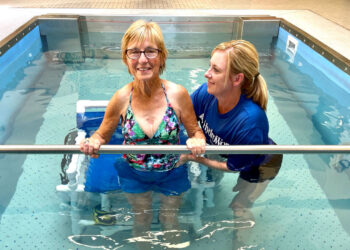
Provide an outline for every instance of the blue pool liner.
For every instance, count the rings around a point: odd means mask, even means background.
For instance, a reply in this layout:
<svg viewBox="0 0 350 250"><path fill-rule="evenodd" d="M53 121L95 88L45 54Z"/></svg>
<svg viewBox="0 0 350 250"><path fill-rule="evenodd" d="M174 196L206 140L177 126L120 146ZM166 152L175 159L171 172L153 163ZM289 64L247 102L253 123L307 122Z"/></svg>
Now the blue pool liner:
<svg viewBox="0 0 350 250"><path fill-rule="evenodd" d="M30 32L20 40L0 57L0 73L1 79L0 89L3 89L7 84L16 83L12 80L15 78L19 71L23 71L25 67L31 64L42 52L42 45L40 36L39 27L37 26ZM15 85L11 87L16 87Z"/></svg>
<svg viewBox="0 0 350 250"><path fill-rule="evenodd" d="M11 134L13 122L20 109L27 98L27 90L30 89L35 82L37 76L42 72L43 68L34 61L42 56L42 45L38 26L37 26L2 55L0 57L0 106L1 110L0 123L0 144L4 144L10 134ZM30 74L26 68L31 67Z"/></svg>
<svg viewBox="0 0 350 250"><path fill-rule="evenodd" d="M277 47L283 51L285 51L287 40L288 42L288 35L298 41L298 45L297 50L293 64L297 66L300 71L305 74L309 74L313 71L312 77L319 88L320 88L330 95L338 98L340 93L350 94L350 76L324 57L315 51L301 40L287 32L286 30L280 27L278 36ZM342 104L349 105L350 101L347 97ZM330 86L330 82L331 83L337 86ZM332 88L337 87L334 89Z"/></svg>
<svg viewBox="0 0 350 250"><path fill-rule="evenodd" d="M284 76L283 80L293 92L299 101L298 102L307 112L310 116L315 127L322 136L322 140L327 144L333 145L350 143L350 139L345 131L350 129L350 76L333 64L302 41L289 33L284 29L280 27L276 47L283 53L283 57L290 57L287 64L282 65L274 64L280 70ZM286 47L289 35L298 42L297 50L294 56L286 51Z"/></svg>

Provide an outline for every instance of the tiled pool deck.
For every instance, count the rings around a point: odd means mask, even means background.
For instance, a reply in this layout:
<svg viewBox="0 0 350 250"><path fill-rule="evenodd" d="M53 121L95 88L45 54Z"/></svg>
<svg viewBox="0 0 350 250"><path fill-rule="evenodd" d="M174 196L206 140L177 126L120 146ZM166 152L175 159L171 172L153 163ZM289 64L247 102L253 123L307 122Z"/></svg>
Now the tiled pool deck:
<svg viewBox="0 0 350 250"><path fill-rule="evenodd" d="M83 9L87 8L104 9L195 9L236 9L240 10L244 9L267 10L310 10L348 29L350 28L350 18L348 14L350 11L350 2L347 0L335 0L331 1L327 0L297 0L291 1L269 0L247 0L243 1L237 0L82 0L1 0L0 5L9 6L19 8L70 8Z"/></svg>

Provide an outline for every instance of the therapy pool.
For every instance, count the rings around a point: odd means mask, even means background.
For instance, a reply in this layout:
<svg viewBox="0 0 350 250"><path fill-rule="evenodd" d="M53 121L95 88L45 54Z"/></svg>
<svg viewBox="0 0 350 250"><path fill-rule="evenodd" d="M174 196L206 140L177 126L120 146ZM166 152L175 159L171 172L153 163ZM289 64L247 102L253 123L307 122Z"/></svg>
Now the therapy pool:
<svg viewBox="0 0 350 250"><path fill-rule="evenodd" d="M320 53L318 45L293 29L292 25L276 19L246 19L238 17L175 17L159 17L152 20L160 22L170 54L163 78L184 85L190 94L205 81L204 74L208 67L211 49L221 41L243 38L254 43L260 53L261 73L268 83L269 101L267 110L270 126L270 137L279 144L294 145L350 144L350 77L344 70L344 65L337 56L333 58L337 66L330 62L328 52ZM120 39L125 30L135 18L131 17L95 17L40 18L27 26L20 40L0 56L0 111L0 144L64 144L77 130L76 105L79 100L108 100L116 90L132 79L120 59ZM284 154L282 169L250 210L255 220L239 221L234 219L229 205L235 194L232 190L237 178L236 174L212 172L210 174L197 166L188 167L193 188L184 195L184 202L179 214L181 240L175 247L190 249L322 249L350 249L350 191L350 155ZM94 224L92 218L93 210L105 198L105 194L81 191L62 195L57 187L65 183L65 168L69 155L26 155L2 154L0 160L0 249L137 249L137 240L132 235L131 227L133 215L123 194L117 190L108 194L118 223L108 226ZM154 218L148 240L154 249L174 248L162 240L162 231L156 217L159 201L157 195L154 199ZM75 194L74 204L68 198Z"/></svg>

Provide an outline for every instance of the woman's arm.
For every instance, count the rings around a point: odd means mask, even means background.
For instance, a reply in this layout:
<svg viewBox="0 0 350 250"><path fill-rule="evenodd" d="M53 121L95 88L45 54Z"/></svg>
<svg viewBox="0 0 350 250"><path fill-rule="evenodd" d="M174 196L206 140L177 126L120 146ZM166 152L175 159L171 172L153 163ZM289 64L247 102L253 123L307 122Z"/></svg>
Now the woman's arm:
<svg viewBox="0 0 350 250"><path fill-rule="evenodd" d="M191 99L187 91L183 86L174 84L172 87L176 89L176 93L174 96L175 103L174 107L180 120L184 126L187 132L189 138L186 143L188 148L190 149L193 155L199 155L205 153L205 136L198 124L195 113L193 107Z"/></svg>
<svg viewBox="0 0 350 250"><path fill-rule="evenodd" d="M227 163L224 161L220 161L207 158L203 157L197 157L192 155L186 154L188 155L183 154L182 156L181 154L178 164L179 166L184 164L189 161L193 161L207 166L211 168L219 170L233 173L237 173L239 171L234 171L230 170L227 166Z"/></svg>
<svg viewBox="0 0 350 250"><path fill-rule="evenodd" d="M80 142L80 150L86 154L94 158L98 157L97 153L101 145L108 143L112 136L119 122L121 115L123 111L127 105L128 101L128 96L126 88L121 88L123 89L117 91L110 100L106 109L104 117L102 122L100 126L96 132L89 138L85 139Z"/></svg>

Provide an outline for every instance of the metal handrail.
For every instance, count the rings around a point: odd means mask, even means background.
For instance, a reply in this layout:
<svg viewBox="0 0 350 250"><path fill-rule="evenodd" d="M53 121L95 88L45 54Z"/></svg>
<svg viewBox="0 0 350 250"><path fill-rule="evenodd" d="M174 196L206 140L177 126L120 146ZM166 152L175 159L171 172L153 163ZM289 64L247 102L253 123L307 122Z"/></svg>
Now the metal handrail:
<svg viewBox="0 0 350 250"><path fill-rule="evenodd" d="M338 153L350 153L350 145L247 145L225 146L214 146L206 146L206 154L273 154L277 153L282 154L307 154L318 153L316 154L325 153L331 154ZM116 154L127 153L136 154L140 153L153 154L175 154L190 153L190 152L185 145L102 145L99 151L100 154ZM19 154L83 154L79 149L79 145L0 145L0 154L8 154L12 153Z"/></svg>

